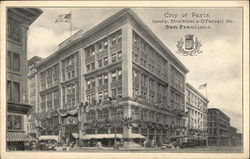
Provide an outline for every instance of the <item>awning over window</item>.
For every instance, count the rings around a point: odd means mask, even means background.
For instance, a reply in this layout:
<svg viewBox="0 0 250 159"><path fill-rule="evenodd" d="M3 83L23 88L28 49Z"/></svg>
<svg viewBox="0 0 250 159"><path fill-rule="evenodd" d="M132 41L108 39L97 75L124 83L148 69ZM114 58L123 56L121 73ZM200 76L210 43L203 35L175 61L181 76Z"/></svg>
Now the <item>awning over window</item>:
<svg viewBox="0 0 250 159"><path fill-rule="evenodd" d="M20 141L36 141L37 139L29 135L24 132L7 132L7 140L8 142L13 141L11 142Z"/></svg>
<svg viewBox="0 0 250 159"><path fill-rule="evenodd" d="M39 140L54 140L58 142L59 137L55 135L43 135L39 137Z"/></svg>
<svg viewBox="0 0 250 159"><path fill-rule="evenodd" d="M135 138L139 139L137 138L143 139L146 137L140 134L129 134L129 138L137 139Z"/></svg>
<svg viewBox="0 0 250 159"><path fill-rule="evenodd" d="M77 139L78 137L79 139L79 134L75 133L72 133L72 136Z"/></svg>
<svg viewBox="0 0 250 159"><path fill-rule="evenodd" d="M103 138L110 139L115 138L115 134L88 134L82 137L84 138L81 138L87 140L94 139L105 139ZM140 134L131 134L130 133L129 138L136 139L137 137L137 139L139 138L144 139L142 138L146 138ZM123 137L123 135L122 134L118 134L117 133L116 138L118 138L122 139Z"/></svg>
<svg viewBox="0 0 250 159"><path fill-rule="evenodd" d="M115 134L88 134L82 137L84 138L81 138L85 140L96 139L104 139L104 138L108 139L115 138ZM121 138L119 139L123 138L123 135L122 134L118 134L117 133L116 138Z"/></svg>

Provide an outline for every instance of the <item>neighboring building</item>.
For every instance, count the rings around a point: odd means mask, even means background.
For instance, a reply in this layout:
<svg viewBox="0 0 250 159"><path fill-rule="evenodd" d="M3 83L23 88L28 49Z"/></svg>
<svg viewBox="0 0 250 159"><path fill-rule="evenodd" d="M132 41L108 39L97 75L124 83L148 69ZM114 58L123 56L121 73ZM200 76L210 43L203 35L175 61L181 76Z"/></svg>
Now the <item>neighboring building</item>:
<svg viewBox="0 0 250 159"><path fill-rule="evenodd" d="M7 67L7 112L7 146L6 144L7 150L24 150L25 145L27 141L35 140L27 134L27 114L32 107L28 102L27 77L27 32L29 27L36 19L42 12L40 9L32 8L8 8L7 11L7 57L6 61Z"/></svg>
<svg viewBox="0 0 250 159"><path fill-rule="evenodd" d="M41 135L55 135L59 134L59 138L66 140L66 142L74 141L78 142L78 137L82 144L90 145L95 143L100 140L104 146L113 146L115 136L125 146L129 146L131 141L139 143L146 138L149 144L154 142L158 144L165 142L176 141L180 143L184 141L186 135L185 112L185 78L188 71L186 67L179 61L131 9L123 9L117 13L85 33L81 34L77 33L59 45L59 49L36 66L39 83L39 103L37 110Z"/></svg>
<svg viewBox="0 0 250 159"><path fill-rule="evenodd" d="M236 146L238 141L237 142L238 138L236 137L237 131L237 129L231 126L229 128L230 145L232 146Z"/></svg>
<svg viewBox="0 0 250 159"><path fill-rule="evenodd" d="M188 82L186 85L186 108L188 113L187 124L188 132L187 130L188 136L187 140L190 141L192 141L199 145L206 145L207 143L207 114L208 104L209 102L207 98L203 96L200 92L191 85Z"/></svg>
<svg viewBox="0 0 250 159"><path fill-rule="evenodd" d="M37 110L36 106L38 105L38 100L39 94L37 94L38 82L38 76L36 76L37 71L36 70L36 65L43 59L40 57L36 56L28 60L28 98L29 102L33 107L28 117L28 133L31 135L35 137L37 137L36 119L35 121L35 119Z"/></svg>
<svg viewBox="0 0 250 159"><path fill-rule="evenodd" d="M229 146L230 144L230 136L229 132L230 124L230 117L228 117L225 113L220 110L216 108L209 108L208 111L208 135L209 133L208 141L208 145L211 146L213 145L218 146Z"/></svg>
<svg viewBox="0 0 250 159"><path fill-rule="evenodd" d="M242 133L236 133L235 138L236 144L235 142L236 145L234 146L243 146L242 140L243 142L242 138L243 140L242 135Z"/></svg>

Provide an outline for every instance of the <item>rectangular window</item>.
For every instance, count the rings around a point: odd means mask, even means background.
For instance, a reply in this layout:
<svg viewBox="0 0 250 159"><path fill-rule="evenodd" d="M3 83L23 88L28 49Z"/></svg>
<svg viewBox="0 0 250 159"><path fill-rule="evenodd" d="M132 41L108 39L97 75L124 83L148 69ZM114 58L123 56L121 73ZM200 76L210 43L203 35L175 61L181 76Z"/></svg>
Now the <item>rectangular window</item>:
<svg viewBox="0 0 250 159"><path fill-rule="evenodd" d="M20 100L20 84L17 82L13 82L13 101L15 102L19 102Z"/></svg>
<svg viewBox="0 0 250 159"><path fill-rule="evenodd" d="M101 74L98 78L98 81L100 87L102 84L102 76Z"/></svg>
<svg viewBox="0 0 250 159"><path fill-rule="evenodd" d="M115 70L113 71L112 72L112 82L116 81L116 70Z"/></svg>
<svg viewBox="0 0 250 159"><path fill-rule="evenodd" d="M21 130L22 128L22 117L20 116L14 116L14 129L17 130Z"/></svg>
<svg viewBox="0 0 250 159"><path fill-rule="evenodd" d="M71 79L71 73L69 71L67 74L68 79Z"/></svg>
<svg viewBox="0 0 250 159"><path fill-rule="evenodd" d="M108 95L108 91L104 91L104 99L107 99Z"/></svg>
<svg viewBox="0 0 250 159"><path fill-rule="evenodd" d="M137 82L138 82L138 74L136 70L134 70L134 75L133 73L134 77L134 81Z"/></svg>
<svg viewBox="0 0 250 159"><path fill-rule="evenodd" d="M122 95L122 87L118 87L117 92L118 95Z"/></svg>
<svg viewBox="0 0 250 159"><path fill-rule="evenodd" d="M13 70L16 71L20 71L20 55L16 53L13 53Z"/></svg>
<svg viewBox="0 0 250 159"><path fill-rule="evenodd" d="M98 95L99 104L103 103L102 102L102 96L103 96L102 92L99 92Z"/></svg>
<svg viewBox="0 0 250 159"><path fill-rule="evenodd" d="M112 92L112 97L116 97L117 96L116 89L117 88L115 88L111 90Z"/></svg>
<svg viewBox="0 0 250 159"><path fill-rule="evenodd" d="M91 87L90 80L87 80L87 88L90 89Z"/></svg>
<svg viewBox="0 0 250 159"><path fill-rule="evenodd" d="M101 52L103 49L102 43L100 42L97 44L98 52Z"/></svg>
<svg viewBox="0 0 250 159"><path fill-rule="evenodd" d="M10 39L20 42L21 40L21 27L19 22L10 18L8 18L7 26L8 28L7 27L8 34L7 34Z"/></svg>
<svg viewBox="0 0 250 159"><path fill-rule="evenodd" d="M10 70L12 70L12 52L10 51L8 51L7 58L7 68Z"/></svg>
<svg viewBox="0 0 250 159"><path fill-rule="evenodd" d="M108 74L104 74L104 85L108 84Z"/></svg>
<svg viewBox="0 0 250 159"><path fill-rule="evenodd" d="M90 57L90 49L88 48L85 49L86 57L86 58Z"/></svg>
<svg viewBox="0 0 250 159"><path fill-rule="evenodd" d="M121 60L122 58L122 51L119 51L118 54L118 60Z"/></svg>
<svg viewBox="0 0 250 159"><path fill-rule="evenodd" d="M9 115L7 117L7 129L13 129L13 116Z"/></svg>
<svg viewBox="0 0 250 159"><path fill-rule="evenodd" d="M118 33L118 42L119 44L122 40L122 37L121 33Z"/></svg>
<svg viewBox="0 0 250 159"><path fill-rule="evenodd" d="M102 59L99 59L98 62L98 67L101 68L102 66Z"/></svg>
<svg viewBox="0 0 250 159"><path fill-rule="evenodd" d="M63 81L65 81L65 74L61 75L63 76Z"/></svg>
<svg viewBox="0 0 250 159"><path fill-rule="evenodd" d="M76 77L75 76L75 71L72 71L72 78Z"/></svg>
<svg viewBox="0 0 250 159"><path fill-rule="evenodd" d="M116 53L115 53L111 55L112 63L116 62Z"/></svg>
<svg viewBox="0 0 250 159"><path fill-rule="evenodd" d="M90 48L90 55L93 56L95 55L95 48L93 44Z"/></svg>
<svg viewBox="0 0 250 159"><path fill-rule="evenodd" d="M111 43L112 45L116 45L117 44L117 40L115 35L114 37L113 35Z"/></svg>
<svg viewBox="0 0 250 159"><path fill-rule="evenodd" d="M7 81L7 99L8 101L12 101L12 86L11 81Z"/></svg>
<svg viewBox="0 0 250 159"><path fill-rule="evenodd" d="M95 94L92 94L91 97L91 101L94 106L96 103Z"/></svg>
<svg viewBox="0 0 250 159"><path fill-rule="evenodd" d="M104 49L107 49L108 47L108 42L106 38L103 43L104 47Z"/></svg>
<svg viewBox="0 0 250 159"><path fill-rule="evenodd" d="M93 63L95 62L91 63L91 70L94 70L95 68L95 63Z"/></svg>
<svg viewBox="0 0 250 159"><path fill-rule="evenodd" d="M108 65L108 57L104 57L103 59L104 61L104 66Z"/></svg>
<svg viewBox="0 0 250 159"><path fill-rule="evenodd" d="M118 71L118 80L122 80L122 72L120 68Z"/></svg>
<svg viewBox="0 0 250 159"><path fill-rule="evenodd" d="M91 70L90 65L89 63L87 66L87 72L89 72Z"/></svg>
<svg viewBox="0 0 250 159"><path fill-rule="evenodd" d="M92 87L95 87L95 81L94 77L91 81L92 85Z"/></svg>

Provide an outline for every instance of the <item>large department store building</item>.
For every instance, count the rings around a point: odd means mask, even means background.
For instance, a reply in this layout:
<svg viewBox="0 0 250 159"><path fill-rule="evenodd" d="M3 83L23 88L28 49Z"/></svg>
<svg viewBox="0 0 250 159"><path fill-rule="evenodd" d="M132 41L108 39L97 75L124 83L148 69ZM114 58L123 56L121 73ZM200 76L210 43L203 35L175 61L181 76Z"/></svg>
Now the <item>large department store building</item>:
<svg viewBox="0 0 250 159"><path fill-rule="evenodd" d="M141 20L132 10L125 8L88 31L84 33L80 31L59 45L59 49L48 57L41 61L36 67L39 85L38 91L39 95L38 101L37 114L38 124L40 135L58 135L60 140L68 142L78 142L84 145L90 145L98 141L107 146L113 146L115 137L125 146L132 142L140 143L146 139L149 142L158 144L175 141L181 143L186 140L186 133L187 125L185 122L186 115L185 100L185 78L188 70Z"/></svg>

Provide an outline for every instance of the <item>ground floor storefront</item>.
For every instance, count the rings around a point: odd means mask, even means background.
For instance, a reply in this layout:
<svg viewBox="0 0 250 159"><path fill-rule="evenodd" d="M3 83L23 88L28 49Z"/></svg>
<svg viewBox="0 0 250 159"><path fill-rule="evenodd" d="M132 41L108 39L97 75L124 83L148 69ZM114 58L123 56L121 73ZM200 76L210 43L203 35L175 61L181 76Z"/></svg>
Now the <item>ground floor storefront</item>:
<svg viewBox="0 0 250 159"><path fill-rule="evenodd" d="M208 137L208 146L230 146L230 138L228 137Z"/></svg>
<svg viewBox="0 0 250 159"><path fill-rule="evenodd" d="M37 139L29 135L24 132L7 132L7 151L29 150L32 149L32 144L37 141Z"/></svg>

